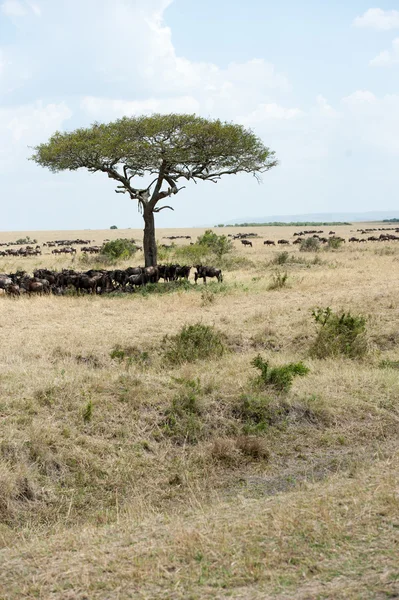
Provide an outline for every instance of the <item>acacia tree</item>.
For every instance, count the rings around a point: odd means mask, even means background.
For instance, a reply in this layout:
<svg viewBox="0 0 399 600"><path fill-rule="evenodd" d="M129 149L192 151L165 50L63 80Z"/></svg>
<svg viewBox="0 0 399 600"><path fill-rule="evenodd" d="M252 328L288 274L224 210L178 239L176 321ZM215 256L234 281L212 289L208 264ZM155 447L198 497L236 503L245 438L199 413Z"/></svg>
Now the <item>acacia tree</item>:
<svg viewBox="0 0 399 600"><path fill-rule="evenodd" d="M179 192L184 186L180 185L182 181L201 180L216 182L225 174L252 173L256 177L277 165L274 152L268 149L255 134L240 125L202 118L194 115L176 114L163 115L155 114L151 116L126 117L107 124L94 123L90 128L83 128L70 132L56 132L48 142L35 147L31 159L54 172L84 168L93 173L102 172L117 182L116 193L128 193L132 200L136 200L144 219L144 249L146 266L156 266L157 260L154 214L166 208L173 210L170 205L160 205L161 201ZM143 178L150 183L145 187L138 187Z"/></svg>

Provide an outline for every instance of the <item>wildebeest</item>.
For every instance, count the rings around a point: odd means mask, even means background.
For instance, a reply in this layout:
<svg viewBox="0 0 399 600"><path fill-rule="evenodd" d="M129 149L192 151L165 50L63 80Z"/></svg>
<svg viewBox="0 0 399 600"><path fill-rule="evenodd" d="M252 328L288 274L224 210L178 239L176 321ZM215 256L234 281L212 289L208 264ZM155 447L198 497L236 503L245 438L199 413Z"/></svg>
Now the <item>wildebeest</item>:
<svg viewBox="0 0 399 600"><path fill-rule="evenodd" d="M264 243L264 245L271 245L275 246L275 242L271 240L266 240L262 243Z"/></svg>
<svg viewBox="0 0 399 600"><path fill-rule="evenodd" d="M206 285L206 277L212 277L210 278L217 277L218 282L222 282L223 278L222 271L213 267L209 267L202 265L196 265L196 273L194 274L195 284L199 278L202 278Z"/></svg>
<svg viewBox="0 0 399 600"><path fill-rule="evenodd" d="M277 243L280 245L288 245L291 243L287 240L283 239L280 240L279 239Z"/></svg>
<svg viewBox="0 0 399 600"><path fill-rule="evenodd" d="M241 242L244 246L251 246L252 248L252 242L246 239L242 239Z"/></svg>

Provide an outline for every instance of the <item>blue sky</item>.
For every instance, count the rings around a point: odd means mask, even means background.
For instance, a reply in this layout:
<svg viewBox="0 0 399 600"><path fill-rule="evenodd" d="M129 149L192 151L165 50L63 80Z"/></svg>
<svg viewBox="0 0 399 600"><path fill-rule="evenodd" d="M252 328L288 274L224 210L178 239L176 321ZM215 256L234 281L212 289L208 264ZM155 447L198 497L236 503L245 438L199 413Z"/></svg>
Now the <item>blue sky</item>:
<svg viewBox="0 0 399 600"><path fill-rule="evenodd" d="M263 0L218 0L19 0L0 0L0 158L1 230L106 228L113 224L123 227L142 227L142 221L133 202L114 193L112 183L101 174L91 175L84 171L54 175L28 161L29 147L46 140L53 132L128 115L156 112L187 112L239 122L253 129L278 155L280 166L264 176L262 186L249 176L229 177L217 184L201 183L183 190L173 200L176 212L164 211L157 218L158 226L186 226L227 221L239 217L341 211L398 210L399 178L399 6L395 1L373 4L360 0L325 2L318 0L283 0L279 3Z"/></svg>

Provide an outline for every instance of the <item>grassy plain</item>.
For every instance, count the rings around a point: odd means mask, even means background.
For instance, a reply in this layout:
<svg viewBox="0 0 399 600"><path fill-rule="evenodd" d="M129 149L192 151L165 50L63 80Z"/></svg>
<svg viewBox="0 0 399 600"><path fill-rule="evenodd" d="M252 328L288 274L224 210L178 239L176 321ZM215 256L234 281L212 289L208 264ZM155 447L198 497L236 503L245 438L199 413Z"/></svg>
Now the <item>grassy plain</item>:
<svg viewBox="0 0 399 600"><path fill-rule="evenodd" d="M265 599L270 598L399 598L398 544L399 540L399 352L399 242L369 243L314 253L299 252L298 247L266 248L262 239L291 239L296 228L248 228L261 236L250 249L235 241L234 257L224 260L224 284L199 285L162 294L137 293L116 297L0 297L0 599L217 598ZM368 353L361 359L309 357L316 330L311 311L319 305L366 316ZM242 396L254 397L254 369L250 361L259 353L274 366L303 361L311 373L296 379L286 395L271 392L266 421L243 419ZM170 366L164 359L165 337L178 333L184 325L199 323L216 327L228 349L220 358ZM118 237L142 237L137 230L1 233L0 241L12 241L27 234L41 243L47 240L80 237L97 242ZM78 258L55 257L49 253L35 258L0 258L0 272L68 267L85 269ZM159 241L165 235L191 235L193 240L205 230L158 230ZM270 289L276 270L288 274L286 287ZM333 229L347 239L361 224ZM290 254L284 264L277 263L284 250ZM237 228L225 228L217 233L237 233ZM139 254L132 264L143 263Z"/></svg>

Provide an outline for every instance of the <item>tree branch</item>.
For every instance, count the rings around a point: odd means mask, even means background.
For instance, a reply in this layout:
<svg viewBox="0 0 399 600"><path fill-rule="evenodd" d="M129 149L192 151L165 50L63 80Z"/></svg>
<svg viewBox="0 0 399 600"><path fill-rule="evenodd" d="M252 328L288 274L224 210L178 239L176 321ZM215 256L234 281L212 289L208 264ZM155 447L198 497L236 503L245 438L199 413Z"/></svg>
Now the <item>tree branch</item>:
<svg viewBox="0 0 399 600"><path fill-rule="evenodd" d="M165 206L157 208L155 208L154 207L153 212L157 213L164 209L169 209L173 211L174 211L174 208L170 206L166 205Z"/></svg>

